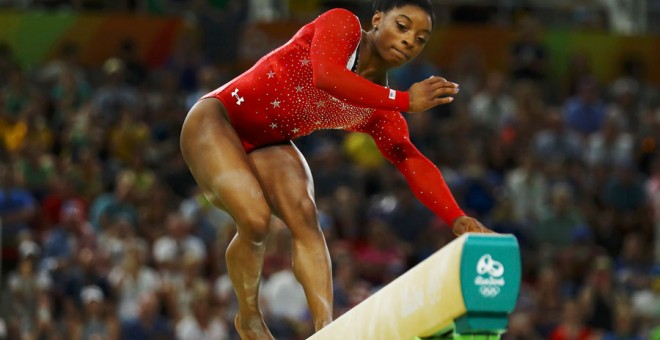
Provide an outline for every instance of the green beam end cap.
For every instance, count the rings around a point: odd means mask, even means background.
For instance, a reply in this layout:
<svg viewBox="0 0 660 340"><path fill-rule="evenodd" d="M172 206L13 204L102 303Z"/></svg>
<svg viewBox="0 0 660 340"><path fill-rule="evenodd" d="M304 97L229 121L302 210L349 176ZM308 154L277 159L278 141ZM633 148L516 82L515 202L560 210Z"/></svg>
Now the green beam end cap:
<svg viewBox="0 0 660 340"><path fill-rule="evenodd" d="M521 277L521 264L519 247L517 239L512 235L468 234L463 250L460 267L461 285L465 305L468 314L478 313L476 314L487 313L492 316L500 314L503 318L508 319L508 314L514 310L520 289Z"/></svg>

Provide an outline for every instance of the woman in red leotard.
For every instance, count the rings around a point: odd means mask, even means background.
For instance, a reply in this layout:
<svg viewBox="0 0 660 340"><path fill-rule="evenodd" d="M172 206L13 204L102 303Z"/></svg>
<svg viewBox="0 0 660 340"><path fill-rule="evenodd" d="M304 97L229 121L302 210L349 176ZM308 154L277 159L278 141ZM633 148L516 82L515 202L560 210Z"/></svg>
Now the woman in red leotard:
<svg viewBox="0 0 660 340"><path fill-rule="evenodd" d="M262 58L250 69L228 83L201 98L188 114L182 128L181 147L183 155L196 181L212 203L231 214L239 230L226 251L228 272L239 301L239 312L235 320L236 329L244 339L272 339L258 306L258 291L265 245L272 213L282 219L292 231L293 270L305 291L316 331L332 321L332 281L328 250L318 223L311 173L305 160L291 140L320 129L342 129L370 134L383 154L405 177L416 197L450 226L457 235L467 232L491 232L480 223L465 215L455 201L438 168L420 153L410 141L406 122L400 112L418 112L451 102L458 91L458 85L436 76L417 82L405 92L387 88L387 70L404 64L418 55L430 37L433 26L433 10L429 0L375 0L371 30L363 31L357 16L343 9L330 10L300 29L291 40Z"/></svg>

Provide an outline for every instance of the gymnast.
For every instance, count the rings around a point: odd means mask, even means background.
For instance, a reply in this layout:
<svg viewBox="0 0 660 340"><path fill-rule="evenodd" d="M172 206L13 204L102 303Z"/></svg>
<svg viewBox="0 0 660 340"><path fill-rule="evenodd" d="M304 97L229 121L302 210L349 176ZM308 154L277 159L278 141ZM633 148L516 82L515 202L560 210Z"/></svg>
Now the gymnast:
<svg viewBox="0 0 660 340"><path fill-rule="evenodd" d="M329 10L301 28L288 42L266 55L244 73L201 98L187 115L181 131L181 151L194 177L206 196L215 206L228 212L237 224L238 231L226 250L228 272L239 303L239 311L234 325L242 339L272 339L258 305L258 289L261 276L265 244L272 214L283 220L292 233L293 271L304 289L316 331L332 321L332 281L330 259L326 243L319 226L311 174L305 159L292 140L320 129L340 129L366 133L372 136L380 151L402 174L418 199L450 226L457 236L467 232L491 232L481 223L465 214L457 204L437 167L419 152L410 141L407 124L401 112L421 112L452 101L459 85L434 75L412 85L406 92L388 88L387 70L404 64L419 55L429 40L434 22L433 9L430 0L375 0L370 30L363 32L359 19L352 13L343 9Z"/></svg>

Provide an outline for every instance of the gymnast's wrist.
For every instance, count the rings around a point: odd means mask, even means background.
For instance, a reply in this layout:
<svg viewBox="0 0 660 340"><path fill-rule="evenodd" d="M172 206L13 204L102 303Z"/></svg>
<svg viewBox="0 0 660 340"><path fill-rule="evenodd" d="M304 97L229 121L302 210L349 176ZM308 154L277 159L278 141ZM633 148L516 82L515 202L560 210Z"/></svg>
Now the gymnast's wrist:
<svg viewBox="0 0 660 340"><path fill-rule="evenodd" d="M460 219L464 217L468 217L468 215L460 209L457 210L452 212L451 212L445 221L448 225L452 228L458 223Z"/></svg>
<svg viewBox="0 0 660 340"><path fill-rule="evenodd" d="M406 91L400 91L392 90L395 94L395 105L397 106L397 110L401 111L402 112L406 112L409 110L410 106L410 100L409 93Z"/></svg>

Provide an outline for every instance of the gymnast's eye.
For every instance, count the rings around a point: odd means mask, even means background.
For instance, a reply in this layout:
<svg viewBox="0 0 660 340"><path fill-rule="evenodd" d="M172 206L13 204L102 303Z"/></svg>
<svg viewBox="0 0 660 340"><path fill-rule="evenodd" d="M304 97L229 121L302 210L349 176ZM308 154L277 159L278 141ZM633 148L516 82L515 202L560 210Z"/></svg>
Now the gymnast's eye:
<svg viewBox="0 0 660 340"><path fill-rule="evenodd" d="M407 31L407 27L403 24L399 22L397 22L397 26L399 30L403 32Z"/></svg>

